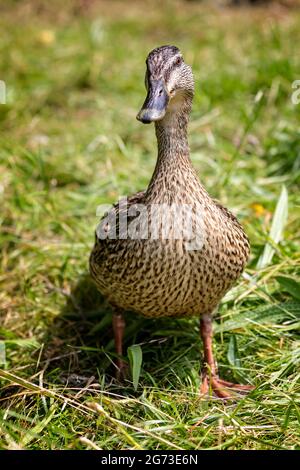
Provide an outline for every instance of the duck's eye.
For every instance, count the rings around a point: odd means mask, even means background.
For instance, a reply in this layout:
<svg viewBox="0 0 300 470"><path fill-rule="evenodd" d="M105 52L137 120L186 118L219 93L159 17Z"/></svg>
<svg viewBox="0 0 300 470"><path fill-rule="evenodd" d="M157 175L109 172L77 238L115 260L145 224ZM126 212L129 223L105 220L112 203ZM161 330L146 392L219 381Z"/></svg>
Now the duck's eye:
<svg viewBox="0 0 300 470"><path fill-rule="evenodd" d="M175 65L180 65L182 62L182 58L180 57L178 57L175 62Z"/></svg>

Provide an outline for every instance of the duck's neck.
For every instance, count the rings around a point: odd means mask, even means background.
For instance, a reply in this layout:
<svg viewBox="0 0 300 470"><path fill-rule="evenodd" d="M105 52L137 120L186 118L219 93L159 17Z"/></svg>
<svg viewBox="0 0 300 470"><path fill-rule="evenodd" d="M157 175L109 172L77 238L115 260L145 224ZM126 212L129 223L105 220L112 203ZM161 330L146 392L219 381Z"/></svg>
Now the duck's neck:
<svg viewBox="0 0 300 470"><path fill-rule="evenodd" d="M155 127L158 149L157 167L160 168L163 166L168 165L170 171L181 166L184 163L190 163L189 148L187 131L189 114L170 114L168 113L162 121L156 122Z"/></svg>
<svg viewBox="0 0 300 470"><path fill-rule="evenodd" d="M192 100L191 96L188 100L186 97L183 103L175 103L168 111L163 119L155 123L155 127L158 147L158 155L155 169L153 174L145 196L148 201L157 202L175 202L183 197L189 190L188 186L197 180L190 158L187 129Z"/></svg>

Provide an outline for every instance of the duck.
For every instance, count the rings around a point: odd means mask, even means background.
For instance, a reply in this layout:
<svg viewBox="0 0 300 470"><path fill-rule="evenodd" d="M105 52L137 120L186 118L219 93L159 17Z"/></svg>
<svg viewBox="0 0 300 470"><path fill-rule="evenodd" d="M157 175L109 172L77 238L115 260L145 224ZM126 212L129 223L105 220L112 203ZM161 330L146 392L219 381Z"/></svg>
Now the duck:
<svg viewBox="0 0 300 470"><path fill-rule="evenodd" d="M201 373L200 394L204 396L215 394L217 398L228 399L249 391L253 388L250 384L234 384L219 377L213 351L213 320L221 300L238 279L245 267L250 253L249 240L237 218L219 202L210 196L200 181L191 160L188 139L188 125L194 94L195 84L191 66L186 63L179 49L171 44L154 48L147 56L145 78L146 98L137 116L138 121L145 124L154 123L157 142L157 158L155 168L147 189L121 199L106 212L98 224L95 235L95 243L89 259L90 274L100 292L105 296L113 310L112 324L117 358L116 367L120 377L127 366L123 358L123 345L126 312L131 311L150 318L169 317L198 317L200 321L200 334L203 344L203 365Z"/></svg>

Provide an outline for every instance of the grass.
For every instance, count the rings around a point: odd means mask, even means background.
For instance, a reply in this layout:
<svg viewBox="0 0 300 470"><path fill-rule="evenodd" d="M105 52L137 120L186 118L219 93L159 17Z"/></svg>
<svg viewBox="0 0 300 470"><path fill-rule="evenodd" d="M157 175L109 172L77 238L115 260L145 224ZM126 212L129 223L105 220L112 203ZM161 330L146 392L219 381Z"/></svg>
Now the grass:
<svg viewBox="0 0 300 470"><path fill-rule="evenodd" d="M0 276L1 348L6 348L6 362L0 372L0 447L6 449L300 449L300 342L299 253L300 105L291 104L292 82L299 78L300 11L275 7L253 9L215 8L199 2L150 2L147 17L140 2L98 2L83 11L77 2L66 2L63 11L54 3L9 1L1 7L0 78L7 84L7 105L0 105L1 272ZM245 275L223 301L215 325L215 352L222 377L255 384L256 390L235 404L213 399L201 400L198 395L201 348L197 320L150 320L128 313L126 347L141 344L143 360L137 392L129 379L123 386L114 382L114 354L109 306L94 289L87 274L89 253L93 243L97 206L146 187L155 164L155 141L152 126L143 126L134 119L145 94L143 82L145 56L154 46L175 42L193 67L197 85L190 129L191 158L208 191L236 213L251 239L252 255Z"/></svg>

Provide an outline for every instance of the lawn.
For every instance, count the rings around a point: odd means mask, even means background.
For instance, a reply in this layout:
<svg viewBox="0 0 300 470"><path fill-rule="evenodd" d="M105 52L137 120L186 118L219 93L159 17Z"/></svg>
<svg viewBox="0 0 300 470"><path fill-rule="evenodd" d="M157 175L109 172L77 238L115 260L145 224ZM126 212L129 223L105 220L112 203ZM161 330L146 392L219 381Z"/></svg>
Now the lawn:
<svg viewBox="0 0 300 470"><path fill-rule="evenodd" d="M0 7L0 80L6 81L6 104L0 104L0 265L0 360L0 448L5 449L300 449L300 258L299 254L300 104L292 104L292 83L300 77L300 9L273 5L266 7L217 7L200 1L96 2L51 2L8 1ZM197 318L187 320L169 319L149 320L129 312L127 317L126 348L138 343L142 348L143 360L137 391L130 378L123 385L114 380L115 360L111 324L111 311L88 277L88 260L97 223L96 207L147 187L155 164L156 148L153 126L144 126L134 119L145 97L144 83L145 59L150 50L161 44L176 44L193 68L197 85L190 127L191 158L207 191L238 215L251 241L251 257L244 276L223 300L215 324L215 352L222 377L256 385L254 392L236 402L199 398L200 370L202 351Z"/></svg>

